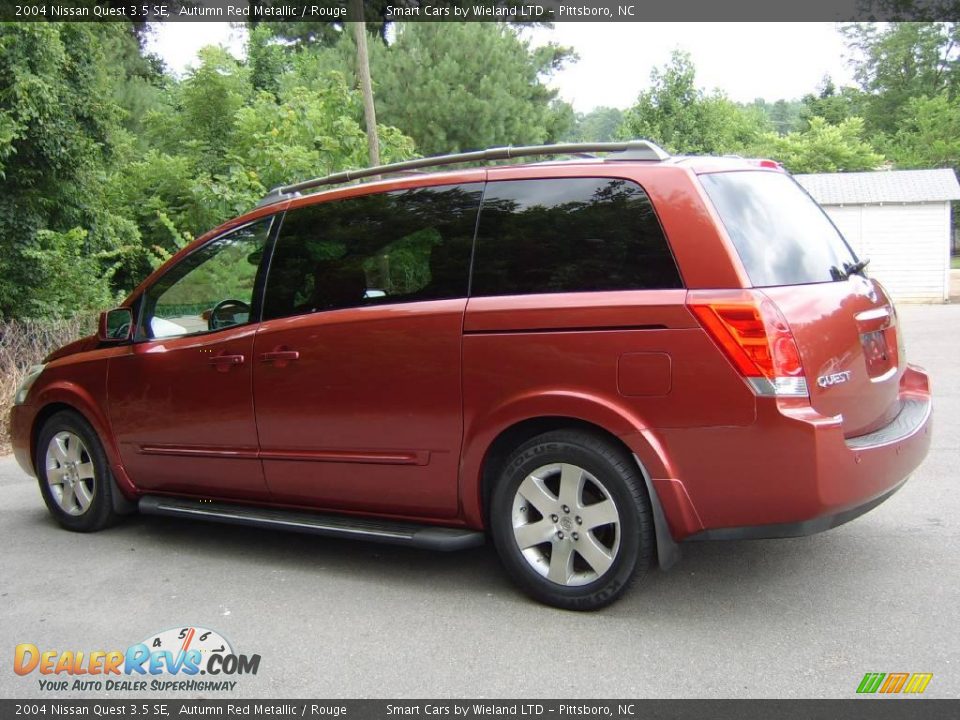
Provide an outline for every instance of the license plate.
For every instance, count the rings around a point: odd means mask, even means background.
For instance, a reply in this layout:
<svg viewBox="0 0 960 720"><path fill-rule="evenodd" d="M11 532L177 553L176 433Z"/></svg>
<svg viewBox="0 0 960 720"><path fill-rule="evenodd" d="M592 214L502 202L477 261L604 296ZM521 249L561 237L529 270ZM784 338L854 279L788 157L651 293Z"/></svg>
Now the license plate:
<svg viewBox="0 0 960 720"><path fill-rule="evenodd" d="M889 366L888 348L885 335L885 331L881 330L864 333L861 337L865 358L868 371L885 371ZM876 373L870 372L871 376Z"/></svg>

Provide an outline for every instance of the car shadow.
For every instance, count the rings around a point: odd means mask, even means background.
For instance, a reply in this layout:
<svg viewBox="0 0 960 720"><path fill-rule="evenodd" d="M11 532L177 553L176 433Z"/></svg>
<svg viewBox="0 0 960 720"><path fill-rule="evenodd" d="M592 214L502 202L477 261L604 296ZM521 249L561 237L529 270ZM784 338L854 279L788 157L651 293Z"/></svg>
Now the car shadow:
<svg viewBox="0 0 960 720"><path fill-rule="evenodd" d="M543 608L514 588L501 568L492 543L476 548L448 553L391 545L164 517L135 515L103 534L124 546L124 551L135 548L155 554L198 557L225 564L241 563L253 571L310 571L394 587L399 591L417 592L428 586L430 591L494 597L498 602ZM657 617L673 614L684 616L709 609L710 616L726 610L737 611L765 596L808 590L811 574L824 584L849 575L850 564L840 557L863 540L840 529L819 536L779 540L696 542L680 544L683 556L678 564L664 573L652 568L615 604L598 612L608 616ZM45 523L55 526L55 522L44 513ZM565 612L543 607L546 612Z"/></svg>

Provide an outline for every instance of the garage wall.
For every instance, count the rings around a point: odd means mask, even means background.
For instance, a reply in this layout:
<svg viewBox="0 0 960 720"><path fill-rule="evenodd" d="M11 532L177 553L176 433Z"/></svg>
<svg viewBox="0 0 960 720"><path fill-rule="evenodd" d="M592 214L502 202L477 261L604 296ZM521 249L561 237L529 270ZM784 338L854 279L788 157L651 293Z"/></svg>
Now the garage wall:
<svg viewBox="0 0 960 720"><path fill-rule="evenodd" d="M896 300L909 301L943 302L948 296L949 232L950 227L949 204L937 203L874 205L823 206L859 256L871 258L867 274L878 279Z"/></svg>

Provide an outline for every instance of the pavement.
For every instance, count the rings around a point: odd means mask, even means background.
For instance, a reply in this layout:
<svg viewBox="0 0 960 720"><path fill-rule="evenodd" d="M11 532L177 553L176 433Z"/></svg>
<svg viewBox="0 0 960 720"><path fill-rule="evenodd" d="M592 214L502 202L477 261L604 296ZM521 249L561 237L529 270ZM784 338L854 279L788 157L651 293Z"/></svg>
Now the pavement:
<svg viewBox="0 0 960 720"><path fill-rule="evenodd" d="M508 583L490 546L449 554L149 517L135 517L113 529L89 536L62 532L45 512L36 484L8 456L0 462L0 651L9 661L17 643L33 643L42 649L121 650L162 630L190 626L215 629L240 652L262 656L258 674L239 677L234 693L190 692L176 697L576 698L852 697L865 672L933 672L926 697L960 697L960 546L957 471L960 442L960 305L901 307L909 359L931 371L936 395L932 454L902 490L871 513L827 533L800 539L687 544L682 562L668 572L654 572L615 605L593 615L555 610L528 600ZM0 697L126 697L136 693L40 691L37 673L20 678L4 662L0 666Z"/></svg>

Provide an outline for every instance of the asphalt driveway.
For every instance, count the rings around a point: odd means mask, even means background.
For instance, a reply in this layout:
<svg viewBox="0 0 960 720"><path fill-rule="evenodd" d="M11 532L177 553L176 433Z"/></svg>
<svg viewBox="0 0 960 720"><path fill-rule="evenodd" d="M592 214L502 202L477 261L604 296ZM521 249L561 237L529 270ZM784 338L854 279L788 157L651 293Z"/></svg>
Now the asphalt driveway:
<svg viewBox="0 0 960 720"><path fill-rule="evenodd" d="M35 481L23 474L11 458L0 458L0 651L0 697L124 697L126 692L52 693L40 691L36 674L20 678L10 666L17 643L32 643L45 650L121 650L164 629L194 625L217 630L240 652L262 656L258 674L239 678L234 697L680 697L852 697L865 672L933 672L926 696L960 697L960 553L958 472L960 453L960 305L901 307L909 360L928 367L935 381L935 431L931 455L903 490L870 514L830 532L804 539L691 544L684 546L684 560L670 572L653 574L616 605L593 615L565 612L538 605L516 592L503 575L491 547L446 554L140 516L114 529L87 537L59 530L44 509ZM194 693L188 696L225 697L223 693Z"/></svg>

